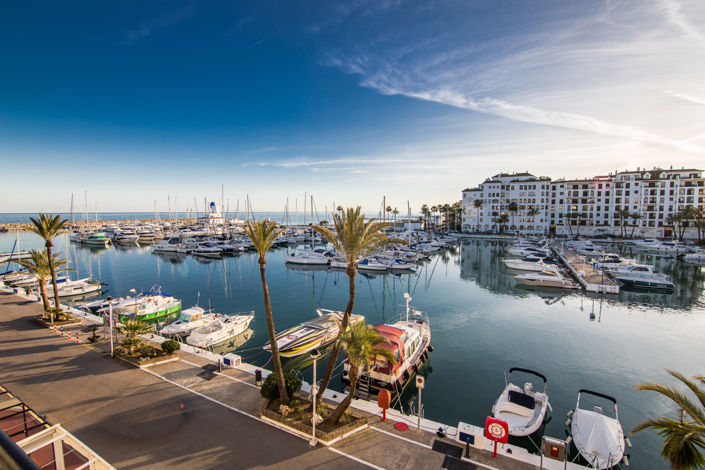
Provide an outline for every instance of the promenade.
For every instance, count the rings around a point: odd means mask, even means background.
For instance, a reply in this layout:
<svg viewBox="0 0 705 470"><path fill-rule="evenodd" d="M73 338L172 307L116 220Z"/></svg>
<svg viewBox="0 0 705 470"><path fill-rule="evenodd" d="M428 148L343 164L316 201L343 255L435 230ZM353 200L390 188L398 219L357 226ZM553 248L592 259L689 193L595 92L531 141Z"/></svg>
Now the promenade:
<svg viewBox="0 0 705 470"><path fill-rule="evenodd" d="M106 355L107 343L87 344L88 332L82 333L79 344L31 322L31 317L40 313L40 305L9 294L0 294L0 383L23 400L51 424L59 423L117 468L198 468L345 469L361 468L408 469L436 468L459 469L526 469L539 468L502 456L495 460L486 452L473 449L472 460L451 458L435 449L449 444L451 453L463 449L450 439L439 439L432 433L413 430L400 432L393 428L394 421L382 422L379 416L370 415L370 426L328 447L311 447L306 440L266 424L258 416L262 400L250 374L234 369L211 372L213 363L202 357L182 352L180 360L157 365L143 370Z"/></svg>

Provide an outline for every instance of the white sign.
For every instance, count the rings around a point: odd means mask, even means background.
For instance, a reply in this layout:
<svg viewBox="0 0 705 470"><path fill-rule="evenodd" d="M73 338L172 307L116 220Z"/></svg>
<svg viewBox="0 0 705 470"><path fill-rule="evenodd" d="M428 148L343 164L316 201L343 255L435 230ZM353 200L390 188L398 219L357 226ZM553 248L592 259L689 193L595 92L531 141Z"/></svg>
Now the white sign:
<svg viewBox="0 0 705 470"><path fill-rule="evenodd" d="M416 379L416 387L419 389L423 389L424 387L425 380L424 377L420 376L417 376Z"/></svg>

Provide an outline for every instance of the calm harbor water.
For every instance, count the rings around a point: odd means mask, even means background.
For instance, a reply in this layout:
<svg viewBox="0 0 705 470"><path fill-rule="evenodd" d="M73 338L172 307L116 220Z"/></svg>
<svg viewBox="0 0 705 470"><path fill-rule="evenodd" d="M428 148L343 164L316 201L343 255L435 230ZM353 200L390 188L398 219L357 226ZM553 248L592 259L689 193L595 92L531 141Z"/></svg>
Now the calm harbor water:
<svg viewBox="0 0 705 470"><path fill-rule="evenodd" d="M574 407L579 388L595 390L617 397L622 425L626 432L646 417L675 413L669 402L650 392L635 391L635 385L647 381L672 382L664 369L673 368L690 376L703 373L705 317L704 269L668 258L628 252L673 277L677 287L673 294L625 292L615 296L590 296L577 292L550 292L517 288L511 273L501 263L507 243L485 240L468 240L420 265L416 274L358 275L355 312L365 315L369 324L394 320L404 309L403 292L411 293L413 306L427 313L431 323L433 348L423 399L426 418L456 426L459 420L481 426L504 385L503 372L514 365L537 370L548 376L548 391L553 412L545 433L558 437L565 437L565 413ZM246 361L264 366L270 358L260 348L267 338L256 255L249 253L202 262L190 256L153 255L149 246L99 249L68 245L69 256L80 277L90 275L109 284L104 295L125 296L131 288L148 290L154 283L162 286L163 291L182 299L184 308L194 304L200 291L200 306L211 305L214 311L229 313L253 310L257 312L249 333L235 346ZM347 279L343 271L286 268L283 259L287 248L279 248L268 254L267 274L278 331L314 317L316 307L343 309L347 301ZM643 432L633 437L630 462L637 469L665 469L669 467L660 457L661 440L655 433ZM40 241L28 233L20 235L22 248L41 247ZM0 251L9 251L15 239L15 234L0 234ZM412 396L407 396L403 406L408 413ZM55 243L60 251L66 246L62 238ZM310 367L303 375L310 377Z"/></svg>

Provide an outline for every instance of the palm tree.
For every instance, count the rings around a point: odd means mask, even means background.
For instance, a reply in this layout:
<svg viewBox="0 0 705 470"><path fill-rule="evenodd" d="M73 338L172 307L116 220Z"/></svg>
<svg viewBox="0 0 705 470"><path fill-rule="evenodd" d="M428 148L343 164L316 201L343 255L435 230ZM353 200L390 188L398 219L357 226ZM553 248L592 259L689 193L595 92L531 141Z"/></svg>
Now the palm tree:
<svg viewBox="0 0 705 470"><path fill-rule="evenodd" d="M400 211L395 207L392 211L392 213L394 216L394 223L396 227L397 215L398 215Z"/></svg>
<svg viewBox="0 0 705 470"><path fill-rule="evenodd" d="M630 236L630 238L633 238L635 229L639 220L642 219L642 215L637 212L633 212L635 213L630 213L629 216L632 220L632 228Z"/></svg>
<svg viewBox="0 0 705 470"><path fill-rule="evenodd" d="M434 214L439 210L438 206L431 206L430 210L431 212L431 219L433 222ZM436 224L437 223L433 223L434 227Z"/></svg>
<svg viewBox="0 0 705 470"><path fill-rule="evenodd" d="M482 199L476 199L473 203L474 208L475 206L476 212L476 216L477 220L476 225L476 231L479 232L479 220L481 209L483 205L483 203Z"/></svg>
<svg viewBox="0 0 705 470"><path fill-rule="evenodd" d="M385 221L387 221L391 219L391 213L393 210L391 206L387 206L385 209L386 213L386 216Z"/></svg>
<svg viewBox="0 0 705 470"><path fill-rule="evenodd" d="M705 448L705 376L701 375L689 379L680 373L667 369L668 373L684 384L696 397L698 401L693 401L682 391L666 385L655 383L647 383L637 386L637 390L646 390L658 392L673 401L679 412L678 419L667 417L653 418L640 423L633 429L633 433L649 428L657 431L659 435L664 436L664 445L661 452L661 456L668 461L674 470L693 470L705 467L705 457L700 450Z"/></svg>
<svg viewBox="0 0 705 470"><path fill-rule="evenodd" d="M516 214L518 211L518 204L514 201L513 201L508 204L507 208L511 215L512 222L512 226L515 227L515 223L514 218Z"/></svg>
<svg viewBox="0 0 705 470"><path fill-rule="evenodd" d="M407 244L405 240L388 238L384 233L384 229L390 224L383 222L378 222L373 218L366 221L360 207L347 208L345 212L332 215L335 233L325 227L313 226L314 230L325 238L345 261L347 265L346 272L349 279L349 298L342 321L342 331L347 327L353 310L355 297L355 280L358 262L389 243L396 243ZM340 350L340 343L335 343L332 348L326 368L322 378L320 389L325 390L330 382ZM317 397L318 403L322 397L321 393Z"/></svg>
<svg viewBox="0 0 705 470"><path fill-rule="evenodd" d="M49 311L52 325L54 322L53 312L50 308L46 290L46 279L51 276L51 272L46 250L30 250L30 258L17 260L16 263L25 268L38 280L43 307L45 312ZM69 268L64 268L68 263L67 259L59 258L59 254L52 254L52 263L57 273L69 271Z"/></svg>
<svg viewBox="0 0 705 470"><path fill-rule="evenodd" d="M531 206L527 212L527 213L532 219L532 226L534 227L534 231L536 231L535 222L535 218L541 211L533 206Z"/></svg>
<svg viewBox="0 0 705 470"><path fill-rule="evenodd" d="M509 221L509 217L507 213L502 213L498 218L497 220L499 224L499 232L502 233L503 231L503 226Z"/></svg>
<svg viewBox="0 0 705 470"><path fill-rule="evenodd" d="M264 306L272 356L274 372L276 376L279 392L280 401L285 404L289 402L289 397L287 391L276 339L276 335L268 287L265 274L266 254L271 247L274 241L286 229L280 229L276 222L265 219L260 221L248 221L245 228L245 232L253 244L259 256L258 262L260 269L260 274L264 300Z"/></svg>
<svg viewBox="0 0 705 470"><path fill-rule="evenodd" d="M349 369L350 391L345 398L336 408L327 419L326 422L332 425L336 425L351 403L354 395L360 372L364 368L369 368L372 359L378 356L382 356L394 364L397 362L396 358L390 351L378 346L387 341L371 326L365 325L364 320L352 325L344 326L339 322L340 333L337 339L336 344L343 348L346 353L350 365Z"/></svg>
<svg viewBox="0 0 705 470"><path fill-rule="evenodd" d="M423 204L421 208L422 215L423 215L426 221L425 225L425 229L428 229L428 219L430 215L430 211L428 206L427 204Z"/></svg>
<svg viewBox="0 0 705 470"><path fill-rule="evenodd" d="M127 348L129 354L133 354L135 347L143 342L138 338L138 335L146 333L151 329L148 324L140 320L124 320L123 325L125 330L126 336L125 340L123 340L122 345Z"/></svg>
<svg viewBox="0 0 705 470"><path fill-rule="evenodd" d="M26 230L36 234L44 240L47 254L47 258L50 270L54 294L55 307L59 308L59 302L58 289L56 279L56 272L53 263L54 259L52 255L53 239L66 230L68 222L66 219L62 220L59 215L53 216L50 214L39 213L39 218L37 219L30 217L32 225L26 228Z"/></svg>

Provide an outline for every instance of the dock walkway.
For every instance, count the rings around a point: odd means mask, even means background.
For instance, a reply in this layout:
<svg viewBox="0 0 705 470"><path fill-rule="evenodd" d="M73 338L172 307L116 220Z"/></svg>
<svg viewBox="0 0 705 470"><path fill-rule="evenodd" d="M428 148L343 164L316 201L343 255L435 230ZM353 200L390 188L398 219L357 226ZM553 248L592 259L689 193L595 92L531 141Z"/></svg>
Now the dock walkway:
<svg viewBox="0 0 705 470"><path fill-rule="evenodd" d="M595 268L592 264L587 261L586 258L557 245L550 245L554 252L586 291L590 292L619 294L619 284L611 278L605 275L603 271Z"/></svg>
<svg viewBox="0 0 705 470"><path fill-rule="evenodd" d="M470 448L470 458L454 458L447 454L461 455L464 447L453 440L454 429L450 428L449 437L440 438L433 432L438 424L424 419L421 430L415 429L416 419L392 410L385 423L372 403L357 403L357 407L369 410L369 427L329 446L310 447L307 440L270 426L258 416L262 401L252 375L245 370L229 369L204 375L204 367L215 364L207 356L182 352L179 360L139 369L118 359L105 357L110 345L105 341L89 345L87 326L77 343L31 322L31 318L42 311L39 305L15 295L0 293L0 375L3 385L20 397L52 424L60 423L117 468L281 468L392 469L427 468L537 470L539 456L527 454L524 449L501 446L498 459L492 458L488 445L484 449ZM410 429L401 433L394 428L395 421L406 421ZM544 468L564 468L557 462L544 462ZM585 468L568 463L569 470Z"/></svg>

